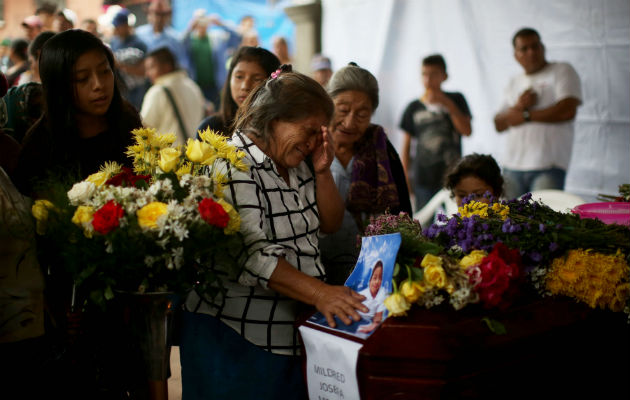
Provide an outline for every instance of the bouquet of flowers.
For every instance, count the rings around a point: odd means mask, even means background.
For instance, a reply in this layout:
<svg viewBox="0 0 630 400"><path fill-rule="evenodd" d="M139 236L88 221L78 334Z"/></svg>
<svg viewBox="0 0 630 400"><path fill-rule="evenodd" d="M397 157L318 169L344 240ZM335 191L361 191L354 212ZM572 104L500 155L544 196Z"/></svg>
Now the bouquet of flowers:
<svg viewBox="0 0 630 400"><path fill-rule="evenodd" d="M465 255L459 250L446 247L424 235L420 224L404 212L396 216L385 214L372 219L365 232L366 236L400 232L402 239L393 278L394 290L385 303L392 315L404 315L413 303L428 308L441 304L447 300L455 310L459 310L470 304L480 303L487 307L506 307L514 294L514 282L520 280L522 273L521 259L518 251L511 250L501 243L496 243L490 252L475 250Z"/></svg>
<svg viewBox="0 0 630 400"><path fill-rule="evenodd" d="M226 170L214 171L213 164L216 159L225 159L229 168L244 169L243 154L227 143L227 139L208 130L200 134L201 140L189 140L185 147L171 147L176 137L171 134L159 135L152 129L137 129L132 132L136 143L128 148L128 154L134 158L134 171L110 161L102 166L100 171L73 185L70 190L48 200L37 200L32 209L39 233L48 237L46 241L59 258L51 263L61 266L87 298L102 306L115 295L115 290L138 292L172 291L181 293L193 287L212 295L221 289L219 277L212 266L221 257L230 261L226 250L238 244L240 220L239 214L222 196Z"/></svg>
<svg viewBox="0 0 630 400"><path fill-rule="evenodd" d="M489 199L489 203L465 200L458 213L450 217L440 215L439 222L423 230L406 215L394 216L382 216L373 220L365 234L390 233L399 229L404 238L407 229L392 228L393 225L416 225L412 235L407 235L412 242L437 245L440 250L418 252L413 263L401 248L402 256L397 259L408 273L400 272L394 278L398 286L389 303L400 306L390 310L395 316L415 302L426 307L441 303L447 295L450 302L457 310L468 304L480 303L487 307L506 307L514 299L518 289L523 283L530 282L540 296L561 295L568 296L592 306L630 314L630 228L619 225L607 225L595 219L581 219L577 214L557 212L526 195L518 199L500 202ZM395 219L397 223L383 223L389 219Z"/></svg>

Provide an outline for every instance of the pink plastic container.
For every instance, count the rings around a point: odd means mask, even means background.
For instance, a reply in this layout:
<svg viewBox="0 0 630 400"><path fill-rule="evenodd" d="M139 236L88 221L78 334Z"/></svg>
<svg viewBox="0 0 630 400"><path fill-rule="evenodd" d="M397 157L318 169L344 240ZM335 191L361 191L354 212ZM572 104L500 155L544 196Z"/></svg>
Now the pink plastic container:
<svg viewBox="0 0 630 400"><path fill-rule="evenodd" d="M579 205L573 208L572 212L576 213L582 218L596 218L607 224L612 224L614 223L622 225L630 226L630 202L599 202L595 203L588 203Z"/></svg>

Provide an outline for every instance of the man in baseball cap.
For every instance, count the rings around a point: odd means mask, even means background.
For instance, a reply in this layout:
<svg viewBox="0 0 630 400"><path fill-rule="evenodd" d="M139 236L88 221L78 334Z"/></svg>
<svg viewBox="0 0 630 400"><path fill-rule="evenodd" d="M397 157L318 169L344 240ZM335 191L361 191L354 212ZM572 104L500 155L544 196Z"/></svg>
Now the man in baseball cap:
<svg viewBox="0 0 630 400"><path fill-rule="evenodd" d="M329 58L321 54L316 54L312 57L311 64L312 77L325 88L333 73L331 62Z"/></svg>

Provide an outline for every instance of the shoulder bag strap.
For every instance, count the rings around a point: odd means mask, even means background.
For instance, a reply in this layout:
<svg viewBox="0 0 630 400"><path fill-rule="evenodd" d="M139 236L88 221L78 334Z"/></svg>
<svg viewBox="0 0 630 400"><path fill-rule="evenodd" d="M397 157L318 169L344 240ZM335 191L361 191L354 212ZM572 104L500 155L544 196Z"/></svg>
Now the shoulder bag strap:
<svg viewBox="0 0 630 400"><path fill-rule="evenodd" d="M183 136L183 140L185 143L186 138L188 137L187 134L186 129L180 114L174 98L171 92L166 86L162 86L172 106L174 112L178 121L179 126L182 134Z"/></svg>

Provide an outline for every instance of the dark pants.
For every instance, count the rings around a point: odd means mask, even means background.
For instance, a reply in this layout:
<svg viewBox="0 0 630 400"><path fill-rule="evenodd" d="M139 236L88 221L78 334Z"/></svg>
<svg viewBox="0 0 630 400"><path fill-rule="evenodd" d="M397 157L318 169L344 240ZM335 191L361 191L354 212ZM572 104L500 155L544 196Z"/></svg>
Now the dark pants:
<svg viewBox="0 0 630 400"><path fill-rule="evenodd" d="M235 331L216 318L205 314L183 312L180 321L180 351L182 382L182 400L210 399L307 399L307 393L300 358L296 356L287 356L274 354L261 349L246 340Z"/></svg>
<svg viewBox="0 0 630 400"><path fill-rule="evenodd" d="M549 168L549 169L526 171L519 171L506 169L502 172L505 179L505 197L510 199L519 197L529 192L540 190L551 189L563 190L566 176L566 171L559 168Z"/></svg>

